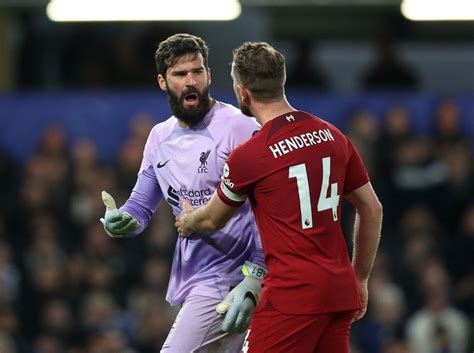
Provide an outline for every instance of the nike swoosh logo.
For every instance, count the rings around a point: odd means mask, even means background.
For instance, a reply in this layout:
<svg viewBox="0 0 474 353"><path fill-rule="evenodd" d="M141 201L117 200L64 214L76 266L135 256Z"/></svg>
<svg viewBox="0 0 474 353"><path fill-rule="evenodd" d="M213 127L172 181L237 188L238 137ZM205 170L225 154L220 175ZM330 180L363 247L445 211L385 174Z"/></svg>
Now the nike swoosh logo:
<svg viewBox="0 0 474 353"><path fill-rule="evenodd" d="M158 162L157 167L157 168L161 168L165 166L169 161L168 159L167 161L162 164L160 163L162 162Z"/></svg>

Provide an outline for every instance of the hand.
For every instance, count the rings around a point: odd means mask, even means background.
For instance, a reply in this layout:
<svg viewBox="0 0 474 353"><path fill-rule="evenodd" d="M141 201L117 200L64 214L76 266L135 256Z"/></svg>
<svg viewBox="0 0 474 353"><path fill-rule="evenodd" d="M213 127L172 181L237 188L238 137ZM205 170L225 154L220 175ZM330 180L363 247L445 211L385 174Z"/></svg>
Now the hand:
<svg viewBox="0 0 474 353"><path fill-rule="evenodd" d="M231 291L227 296L231 295L230 299L229 297L224 298L234 302L232 304L228 303L222 304L222 302L217 306L216 311L221 314L226 314L222 325L222 331L229 333L241 333L245 332L248 328L254 312L256 308L254 301L250 297L246 297L242 300L235 298Z"/></svg>
<svg viewBox="0 0 474 353"><path fill-rule="evenodd" d="M266 272L264 268L246 261L243 267L243 271L245 275L244 279L233 289L227 295L221 303L216 307L216 311L220 314L226 314L222 326L222 331L232 333L242 333L248 328L254 311L258 303L259 294L261 289L261 282Z"/></svg>
<svg viewBox="0 0 474 353"><path fill-rule="evenodd" d="M191 218L191 213L193 210L193 208L188 202L185 198L181 198L182 208L182 210L180 214L176 216L175 221L175 225L180 236L186 236L184 237L190 236L193 232L194 231L190 228Z"/></svg>
<svg viewBox="0 0 474 353"><path fill-rule="evenodd" d="M359 280L357 282L358 289L358 293L363 307L360 309L356 311L353 321L356 321L364 317L365 314L367 309L368 299L368 294L367 281Z"/></svg>
<svg viewBox="0 0 474 353"><path fill-rule="evenodd" d="M127 212L123 212L117 209L115 201L113 197L105 191L102 191L102 198L103 202L106 207L105 217L100 219L100 221L103 224L105 232L112 238L118 238L123 237L129 234L138 229L140 225L138 221L131 215Z"/></svg>

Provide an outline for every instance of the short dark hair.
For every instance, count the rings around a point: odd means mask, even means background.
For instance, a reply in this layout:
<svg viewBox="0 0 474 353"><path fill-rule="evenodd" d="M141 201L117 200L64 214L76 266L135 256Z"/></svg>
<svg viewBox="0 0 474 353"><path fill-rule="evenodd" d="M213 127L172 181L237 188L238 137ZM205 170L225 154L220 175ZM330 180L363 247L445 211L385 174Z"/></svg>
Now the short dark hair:
<svg viewBox="0 0 474 353"><path fill-rule="evenodd" d="M238 82L250 90L256 99L264 102L281 98L284 94L284 86L286 79L285 57L269 44L265 42L245 42L238 48L233 51L233 70L235 78Z"/></svg>
<svg viewBox="0 0 474 353"><path fill-rule="evenodd" d="M208 66L208 48L202 38L192 35L184 33L176 34L169 37L160 43L155 53L155 61L158 73L165 77L167 69L171 66L173 66L178 58L186 54L195 54L196 56L200 53L202 56L204 61L204 65L207 70Z"/></svg>

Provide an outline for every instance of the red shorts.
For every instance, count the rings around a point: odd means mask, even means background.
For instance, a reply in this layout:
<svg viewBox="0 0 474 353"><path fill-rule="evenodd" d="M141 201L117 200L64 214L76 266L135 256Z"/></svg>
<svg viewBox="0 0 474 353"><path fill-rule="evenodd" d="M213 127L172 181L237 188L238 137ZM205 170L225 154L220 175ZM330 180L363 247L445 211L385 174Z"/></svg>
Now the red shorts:
<svg viewBox="0 0 474 353"><path fill-rule="evenodd" d="M349 353L349 334L353 318L355 314L355 310L332 313L305 315L295 315L283 314L276 310L268 301L264 308L259 308L254 315L247 333L243 348L243 353L263 353L267 352L276 353Z"/></svg>

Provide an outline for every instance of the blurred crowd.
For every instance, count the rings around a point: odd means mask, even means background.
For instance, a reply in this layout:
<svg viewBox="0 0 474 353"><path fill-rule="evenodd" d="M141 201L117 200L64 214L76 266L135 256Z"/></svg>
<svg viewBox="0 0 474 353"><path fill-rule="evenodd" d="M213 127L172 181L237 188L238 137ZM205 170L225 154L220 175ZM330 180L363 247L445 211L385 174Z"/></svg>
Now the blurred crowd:
<svg viewBox="0 0 474 353"><path fill-rule="evenodd" d="M34 154L22 165L15 163L5 151L0 156L0 353L155 353L159 351L177 312L164 301L176 235L172 214L166 203L162 203L149 228L140 237L112 240L104 232L99 220L104 213L100 192L106 190L115 196L119 205L126 200L134 184L148 133L154 123L150 116L140 115L133 118L128 135L114 161L101 161L94 141L83 139L71 145L63 128L55 124L47 127ZM351 353L469 353L473 351L474 295L474 182L473 143L461 128L459 108L454 101L445 100L438 105L429 133L421 135L414 130L409 112L402 106L393 106L380 118L362 107L352 112L342 129L352 140L362 155L384 207L384 225L380 248L371 278L369 306L366 317L353 325ZM344 204L345 221L343 225L350 249L353 211L348 204Z"/></svg>

